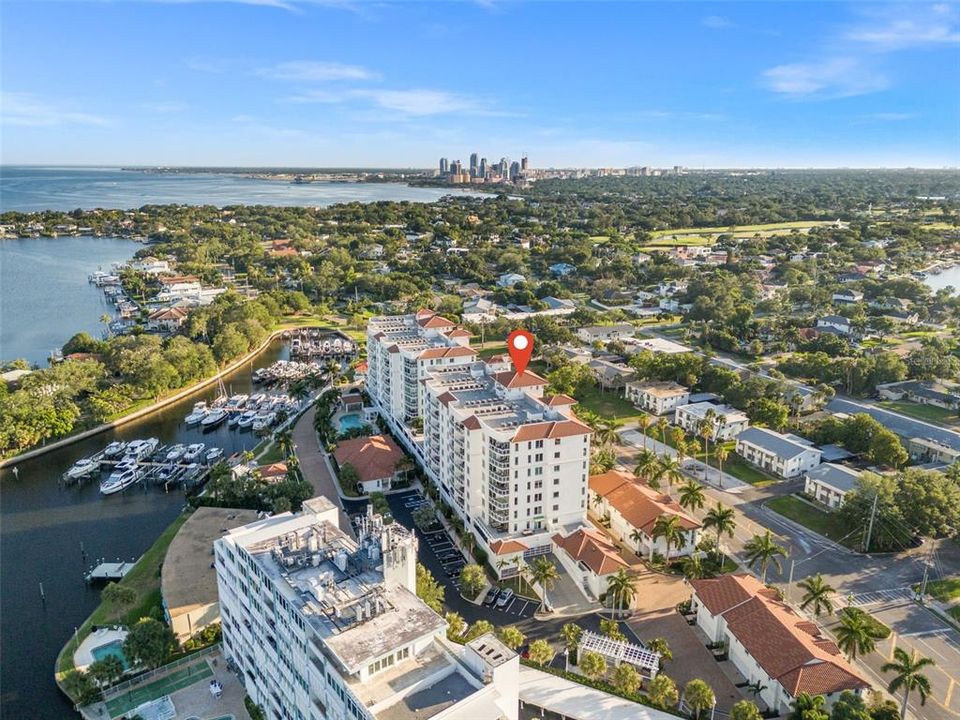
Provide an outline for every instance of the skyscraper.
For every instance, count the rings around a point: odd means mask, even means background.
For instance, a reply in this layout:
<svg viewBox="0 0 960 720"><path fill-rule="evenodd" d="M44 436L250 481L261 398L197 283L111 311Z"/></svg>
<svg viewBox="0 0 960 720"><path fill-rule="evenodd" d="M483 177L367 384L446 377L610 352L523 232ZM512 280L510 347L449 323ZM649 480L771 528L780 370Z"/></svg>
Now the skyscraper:
<svg viewBox="0 0 960 720"><path fill-rule="evenodd" d="M524 155L521 160L521 170L525 172L529 169L528 156Z"/></svg>
<svg viewBox="0 0 960 720"><path fill-rule="evenodd" d="M439 171L441 176L447 175L449 172L449 163L447 158L441 156L439 163Z"/></svg>
<svg viewBox="0 0 960 720"><path fill-rule="evenodd" d="M475 152L470 155L470 175L472 179L478 176L478 154Z"/></svg>
<svg viewBox="0 0 960 720"><path fill-rule="evenodd" d="M485 157L480 159L479 174L481 178L486 178L487 174L487 160Z"/></svg>
<svg viewBox="0 0 960 720"><path fill-rule="evenodd" d="M515 160L510 166L510 171L509 178L511 181L515 181L519 179L521 168L521 164Z"/></svg>

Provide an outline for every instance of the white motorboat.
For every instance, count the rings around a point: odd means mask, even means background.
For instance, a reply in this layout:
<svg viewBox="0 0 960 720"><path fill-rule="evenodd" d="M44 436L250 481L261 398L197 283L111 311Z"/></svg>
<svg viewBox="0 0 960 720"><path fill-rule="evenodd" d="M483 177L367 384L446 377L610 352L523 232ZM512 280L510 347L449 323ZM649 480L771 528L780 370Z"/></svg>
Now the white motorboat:
<svg viewBox="0 0 960 720"><path fill-rule="evenodd" d="M212 429L228 418L228 411L222 408L218 408L209 412L201 422L201 426L205 429Z"/></svg>
<svg viewBox="0 0 960 720"><path fill-rule="evenodd" d="M257 411L247 411L242 414L238 422L238 426L241 428L249 428L253 423L257 416Z"/></svg>
<svg viewBox="0 0 960 720"><path fill-rule="evenodd" d="M232 410L234 411L243 408L248 399L248 396L244 394L240 394L231 396L224 406L228 411Z"/></svg>
<svg viewBox="0 0 960 720"><path fill-rule="evenodd" d="M254 431L258 431L266 429L270 427L276 419L276 415L272 412L258 415L253 422L252 427Z"/></svg>
<svg viewBox="0 0 960 720"><path fill-rule="evenodd" d="M228 420L228 427L236 427L238 424L241 417L241 412L234 412L229 415Z"/></svg>
<svg viewBox="0 0 960 720"><path fill-rule="evenodd" d="M204 443L190 444L183 456L183 460L191 463L197 460L203 453L206 447Z"/></svg>
<svg viewBox="0 0 960 720"><path fill-rule="evenodd" d="M159 469L155 477L158 482L165 482L171 479L179 469L177 465L166 465Z"/></svg>
<svg viewBox="0 0 960 720"><path fill-rule="evenodd" d="M132 456L138 460L148 457L155 451L159 445L159 440L156 438L149 438L144 440L136 440L132 441L127 445L126 452L126 456Z"/></svg>
<svg viewBox="0 0 960 720"><path fill-rule="evenodd" d="M108 459L114 458L122 455L127 446L125 442L119 441L113 441L104 449L104 457Z"/></svg>
<svg viewBox="0 0 960 720"><path fill-rule="evenodd" d="M89 458L84 458L76 462L76 463L64 473L64 478L68 480L77 480L91 474L95 471L99 470L99 462Z"/></svg>
<svg viewBox="0 0 960 720"><path fill-rule="evenodd" d="M186 450L186 446L183 444L174 444L169 450L165 457L166 462L176 462L180 460Z"/></svg>
<svg viewBox="0 0 960 720"><path fill-rule="evenodd" d="M200 401L194 405L193 410L185 417L185 422L188 426L200 423L207 415L209 411L206 402Z"/></svg>
<svg viewBox="0 0 960 720"><path fill-rule="evenodd" d="M133 484L140 478L140 472L138 468L133 468L118 472L114 472L104 481L100 485L100 492L105 495L113 494L121 491Z"/></svg>
<svg viewBox="0 0 960 720"><path fill-rule="evenodd" d="M222 449L218 447L213 447L208 450L204 456L204 461L208 464L213 464L217 462L223 458L224 454Z"/></svg>

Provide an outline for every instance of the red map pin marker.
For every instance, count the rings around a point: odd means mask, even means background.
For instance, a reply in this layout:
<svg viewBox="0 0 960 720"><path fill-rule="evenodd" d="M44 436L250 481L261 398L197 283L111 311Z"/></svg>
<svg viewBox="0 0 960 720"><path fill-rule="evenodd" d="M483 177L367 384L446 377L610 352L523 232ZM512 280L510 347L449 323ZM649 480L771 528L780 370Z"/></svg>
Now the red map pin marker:
<svg viewBox="0 0 960 720"><path fill-rule="evenodd" d="M512 332L507 339L507 348L517 373L522 374L525 370L531 358L534 344L534 338L532 334L523 329L519 329Z"/></svg>

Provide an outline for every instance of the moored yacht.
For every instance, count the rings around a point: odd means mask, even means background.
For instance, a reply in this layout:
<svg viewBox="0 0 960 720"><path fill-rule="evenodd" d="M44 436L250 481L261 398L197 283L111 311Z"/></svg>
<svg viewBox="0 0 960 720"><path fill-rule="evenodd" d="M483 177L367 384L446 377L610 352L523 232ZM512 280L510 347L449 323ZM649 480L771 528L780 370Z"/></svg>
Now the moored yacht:
<svg viewBox="0 0 960 720"><path fill-rule="evenodd" d="M88 476L99 469L99 462L89 458L84 458L76 462L76 463L64 473L64 479L72 481Z"/></svg>
<svg viewBox="0 0 960 720"><path fill-rule="evenodd" d="M216 408L211 411L205 416L201 422L201 426L205 429L212 429L228 418L228 413L226 409L222 408Z"/></svg>
<svg viewBox="0 0 960 720"><path fill-rule="evenodd" d="M191 413L186 416L185 423L189 426L198 424L205 418L208 413L208 407L206 402L200 401L195 404Z"/></svg>
<svg viewBox="0 0 960 720"><path fill-rule="evenodd" d="M140 469L135 467L120 471L116 471L100 484L100 492L105 495L113 494L121 491L133 484L140 478Z"/></svg>
<svg viewBox="0 0 960 720"><path fill-rule="evenodd" d="M189 462L195 462L202 454L206 447L204 443L196 443L189 446L183 456L183 460Z"/></svg>
<svg viewBox="0 0 960 720"><path fill-rule="evenodd" d="M127 446L126 443L118 440L110 443L104 450L104 457L108 459L114 458L122 455Z"/></svg>
<svg viewBox="0 0 960 720"><path fill-rule="evenodd" d="M176 462L180 460L186 450L186 446L183 444L175 444L170 448L165 457L166 461L171 462Z"/></svg>

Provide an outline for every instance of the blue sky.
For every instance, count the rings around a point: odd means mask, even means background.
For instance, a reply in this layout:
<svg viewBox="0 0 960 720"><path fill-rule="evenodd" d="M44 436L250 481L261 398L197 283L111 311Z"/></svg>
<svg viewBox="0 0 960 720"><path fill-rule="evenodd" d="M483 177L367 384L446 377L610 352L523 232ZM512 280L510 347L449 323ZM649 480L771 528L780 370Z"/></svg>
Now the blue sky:
<svg viewBox="0 0 960 720"><path fill-rule="evenodd" d="M2 2L2 159L4 163L353 166L432 167L440 155L466 160L473 149L491 159L528 153L534 166L909 166L960 166L960 6L951 4L783 3L446 2L393 3L340 0L128 0L75 2Z"/></svg>

